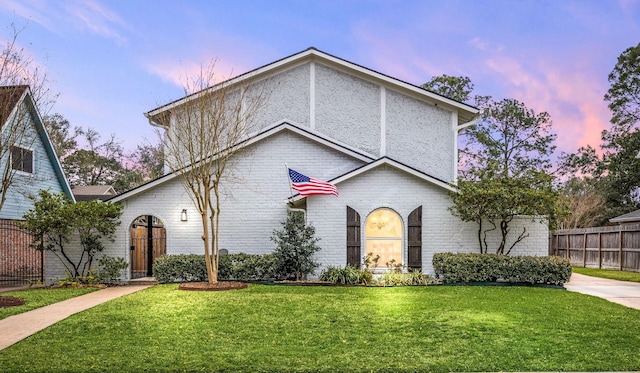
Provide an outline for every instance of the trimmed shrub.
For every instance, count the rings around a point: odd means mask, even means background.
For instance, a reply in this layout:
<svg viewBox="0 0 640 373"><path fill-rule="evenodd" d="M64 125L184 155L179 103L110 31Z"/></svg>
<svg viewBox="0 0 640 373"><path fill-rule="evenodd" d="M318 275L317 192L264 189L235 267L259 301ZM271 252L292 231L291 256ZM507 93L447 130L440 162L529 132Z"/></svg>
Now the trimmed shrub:
<svg viewBox="0 0 640 373"><path fill-rule="evenodd" d="M207 273L204 255L189 254L191 255L179 254L181 255L166 255L159 257L154 261L153 268L153 275L156 280L162 283L187 282L196 282L207 281Z"/></svg>
<svg viewBox="0 0 640 373"><path fill-rule="evenodd" d="M227 280L248 281L263 281L282 278L284 276L278 273L277 258L272 254L268 254L260 255L239 253L220 256L219 261L219 278Z"/></svg>
<svg viewBox="0 0 640 373"><path fill-rule="evenodd" d="M433 265L436 276L445 283L494 282L500 280L516 283L561 285L568 281L571 275L571 267L568 259L554 256L543 257L523 256L509 256L494 254L487 254L465 253L460 254L446 253L434 254Z"/></svg>
<svg viewBox="0 0 640 373"><path fill-rule="evenodd" d="M239 253L239 254L219 255L219 267L218 280L252 281L269 280L283 277L278 275L276 258L272 254L258 255ZM204 255L198 255L194 254L188 255L181 254L179 255L167 255L157 258L153 267L153 274L156 280L162 283L187 282L194 282L207 281L207 276L206 265L204 259Z"/></svg>

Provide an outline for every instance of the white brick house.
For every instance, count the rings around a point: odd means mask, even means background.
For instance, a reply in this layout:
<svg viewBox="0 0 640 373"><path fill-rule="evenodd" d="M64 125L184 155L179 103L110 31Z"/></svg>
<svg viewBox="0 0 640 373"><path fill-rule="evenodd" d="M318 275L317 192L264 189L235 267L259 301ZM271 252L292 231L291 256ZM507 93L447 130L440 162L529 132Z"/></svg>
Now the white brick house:
<svg viewBox="0 0 640 373"><path fill-rule="evenodd" d="M459 131L472 124L478 115L478 109L311 48L234 78L226 83L268 87L272 93L260 116L258 135L250 138L241 152L234 159L234 174L242 174L242 182L230 182L224 185L221 219L220 246L232 253L270 253L275 248L270 238L291 208L305 209L307 220L315 227L322 249L316 257L323 266L339 266L359 262L366 253L373 252L382 256L381 266L391 259L406 266L419 267L426 273L433 273L431 261L435 252L478 252L477 225L462 222L451 214L449 193L455 190L457 167L457 138ZM138 216L151 215L162 221L166 230L166 254L202 253L202 230L197 211L176 175L168 174L163 177L111 199L112 203L122 203L124 210L116 240L104 254L130 259L130 225ZM340 192L338 197L322 195L303 198L292 194L285 164L303 174L334 183ZM514 249L514 254L547 255L547 226L524 219L513 223L514 232L525 223L530 235ZM189 96L146 113L152 125L158 117L171 117L185 101L195 99Z"/></svg>

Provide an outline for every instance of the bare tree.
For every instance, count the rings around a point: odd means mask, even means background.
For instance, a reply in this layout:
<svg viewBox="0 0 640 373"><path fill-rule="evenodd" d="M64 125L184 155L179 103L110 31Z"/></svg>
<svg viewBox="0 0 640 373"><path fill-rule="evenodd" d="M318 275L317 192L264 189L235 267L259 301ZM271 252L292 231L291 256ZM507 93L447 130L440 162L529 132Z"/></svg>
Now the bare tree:
<svg viewBox="0 0 640 373"><path fill-rule="evenodd" d="M20 184L32 183L34 179L16 178L19 171L34 175L33 164L33 145L38 139L40 135L32 126L33 121L40 117L40 113L46 113L54 103L57 95L52 94L49 87L49 80L46 74L33 60L25 50L18 45L18 37L23 29L18 30L12 25L12 34L0 54L0 120L2 128L0 139L0 168L2 172L0 183L0 210L4 207L10 188L20 191Z"/></svg>
<svg viewBox="0 0 640 373"><path fill-rule="evenodd" d="M221 183L227 178L231 159L243 148L245 141L254 131L253 124L266 99L263 88L226 81L213 85L216 77L214 73L215 61L207 67L201 68L200 74L193 79L188 79L185 88L186 97L171 113L154 119L165 129L164 138L166 153L165 161L169 169L178 176L194 203L201 217L203 232L202 237L209 284L218 282L218 264L221 199Z"/></svg>

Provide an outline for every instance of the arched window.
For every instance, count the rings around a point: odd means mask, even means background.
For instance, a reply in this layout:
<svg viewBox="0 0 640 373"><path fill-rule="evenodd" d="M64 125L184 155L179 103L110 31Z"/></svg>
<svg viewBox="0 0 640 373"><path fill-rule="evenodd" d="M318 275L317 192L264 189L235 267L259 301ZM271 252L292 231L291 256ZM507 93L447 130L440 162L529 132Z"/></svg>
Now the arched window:
<svg viewBox="0 0 640 373"><path fill-rule="evenodd" d="M379 256L377 267L384 267L402 264L402 255L403 227L401 217L393 210L386 208L380 208L371 213L367 219L365 228L366 250L366 254L370 254L374 257Z"/></svg>

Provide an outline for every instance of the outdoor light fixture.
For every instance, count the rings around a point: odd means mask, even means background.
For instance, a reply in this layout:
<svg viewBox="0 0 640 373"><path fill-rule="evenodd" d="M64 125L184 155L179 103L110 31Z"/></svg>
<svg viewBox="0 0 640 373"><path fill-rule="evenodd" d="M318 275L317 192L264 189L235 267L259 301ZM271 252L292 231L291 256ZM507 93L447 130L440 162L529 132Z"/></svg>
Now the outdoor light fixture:
<svg viewBox="0 0 640 373"><path fill-rule="evenodd" d="M185 221L187 221L187 210L185 209L183 209L181 213L181 218L180 220L184 222Z"/></svg>

